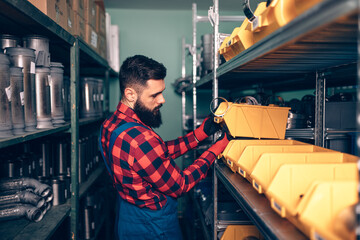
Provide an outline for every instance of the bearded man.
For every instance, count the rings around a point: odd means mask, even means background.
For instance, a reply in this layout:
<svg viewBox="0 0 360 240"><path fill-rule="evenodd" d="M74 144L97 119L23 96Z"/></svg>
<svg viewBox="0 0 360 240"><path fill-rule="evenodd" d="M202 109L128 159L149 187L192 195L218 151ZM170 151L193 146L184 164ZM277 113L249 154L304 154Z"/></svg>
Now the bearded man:
<svg viewBox="0 0 360 240"><path fill-rule="evenodd" d="M166 69L164 65L150 58L140 55L136 55L126 59L121 66L119 76L121 99L115 112L103 122L101 129L99 145L108 171L112 179L114 187L118 193L117 208L117 220L115 226L117 239L132 239L136 240L143 239L182 239L177 216L177 198L191 189L201 180L206 177L207 172L217 156L224 150L229 141L225 132L220 139L189 166L182 171L173 160L197 146L199 142L220 130L219 126L209 117L204 120L200 127L184 136L171 141L165 141L152 129L158 127L162 124L160 109L165 102L164 96Z"/></svg>

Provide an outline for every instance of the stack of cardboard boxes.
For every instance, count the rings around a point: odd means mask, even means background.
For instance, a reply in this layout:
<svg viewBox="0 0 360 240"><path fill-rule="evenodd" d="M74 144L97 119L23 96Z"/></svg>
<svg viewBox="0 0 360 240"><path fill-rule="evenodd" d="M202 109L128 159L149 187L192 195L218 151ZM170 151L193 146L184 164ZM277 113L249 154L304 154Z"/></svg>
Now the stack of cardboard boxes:
<svg viewBox="0 0 360 240"><path fill-rule="evenodd" d="M106 39L105 9L103 0L27 0L41 11L74 36L78 36L82 39L95 51L103 58L107 60Z"/></svg>

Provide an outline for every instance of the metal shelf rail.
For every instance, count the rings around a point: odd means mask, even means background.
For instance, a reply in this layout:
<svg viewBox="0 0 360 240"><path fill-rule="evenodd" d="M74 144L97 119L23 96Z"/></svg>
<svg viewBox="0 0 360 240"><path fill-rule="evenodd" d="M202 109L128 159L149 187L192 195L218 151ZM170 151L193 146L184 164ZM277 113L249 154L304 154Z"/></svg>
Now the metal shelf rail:
<svg viewBox="0 0 360 240"><path fill-rule="evenodd" d="M0 233L1 239L8 240L21 240L25 239L29 240L48 239L52 236L55 231L69 215L71 207L69 200L67 203L57 206L53 206L45 215L41 222L36 223L30 222L25 219L20 219L18 220L5 222L0 225Z"/></svg>
<svg viewBox="0 0 360 240"><path fill-rule="evenodd" d="M233 89L240 85L250 88L255 84L272 82L276 79L278 85L288 82L288 90L292 89L297 86L292 83L292 79L298 78L300 82L305 79L309 82L316 83L312 85L316 90L316 109L314 136L316 145L323 146L326 132L324 124L325 108L325 93L327 80L336 68L348 68L352 69L358 60L358 18L360 10L358 0L325 0L309 10L285 26L279 29L218 68L217 54L219 47L219 0L214 0L214 6L209 9L209 17L214 29L214 71L197 81L196 70L196 54L193 54L193 85L185 90L188 91L193 90L193 105L194 124L196 120L196 89L202 87L212 90L214 98L218 96L218 78L221 77L222 89ZM270 239L301 239L305 237L288 221L280 218L270 209L266 209L265 197L254 196L252 200L248 200L253 193L245 189L245 185L241 183L241 177L233 174L227 169L216 162L214 170L214 239L216 239L217 203L217 177L226 184L229 190L237 201L242 205L265 236ZM196 49L196 23L206 18L196 16L196 5L193 5L193 49ZM294 229L290 235L288 229ZM351 75L356 76L356 69Z"/></svg>
<svg viewBox="0 0 360 240"><path fill-rule="evenodd" d="M92 74L97 75L101 74L104 78L104 85L108 86L109 76L116 76L119 74L110 68L106 60L101 57L80 38L72 35L35 7L29 2L24 0L20 1L14 0L2 0L0 3L0 32L5 33L23 36L29 34L38 34L48 37L50 41L50 52L52 52L52 60L63 62L66 70L70 70L70 84L71 106L71 116L70 125L67 124L62 127L39 131L21 136L0 141L0 148L2 148L56 133L65 132L70 128L71 138L71 176L72 180L71 209L71 233L73 239L78 239L78 229L79 189L83 191L78 182L78 154L79 148L78 144L80 124L85 124L98 121L88 120L79 121L79 98L78 93L80 76L80 62L82 66L89 66L92 70L88 71L85 67L81 74ZM104 95L104 109L106 113L109 109L109 89L105 86ZM47 225L48 231L54 232L59 224ZM33 227L30 233L37 237L38 231ZM47 222L43 220L35 225L38 226ZM69 211L61 210L68 215ZM23 237L19 239L29 239ZM98 71L94 72L95 67ZM36 239L42 239L41 236ZM15 228L20 226L16 225ZM54 221L57 221L55 217Z"/></svg>
<svg viewBox="0 0 360 240"><path fill-rule="evenodd" d="M296 78L307 73L313 73L319 70L323 70L341 65L354 64L357 60L357 17L359 12L357 0L345 0L341 1L331 0L325 0L320 3L295 19L288 24L279 29L222 65L217 70L217 77L222 77L222 84L229 88L239 85L244 85L249 86L257 81L264 80L265 83L277 79L285 80L291 78ZM209 88L209 82L214 78L212 73L205 76L196 83L196 87L201 87L205 85ZM227 84L227 79L232 82Z"/></svg>
<svg viewBox="0 0 360 240"><path fill-rule="evenodd" d="M219 161L215 166L216 173L219 179L225 186L234 198L261 232L265 239L307 239L307 237L300 232L296 227L287 220L281 217L271 209L270 203L266 197L257 193L250 183L238 174L231 171L226 165Z"/></svg>

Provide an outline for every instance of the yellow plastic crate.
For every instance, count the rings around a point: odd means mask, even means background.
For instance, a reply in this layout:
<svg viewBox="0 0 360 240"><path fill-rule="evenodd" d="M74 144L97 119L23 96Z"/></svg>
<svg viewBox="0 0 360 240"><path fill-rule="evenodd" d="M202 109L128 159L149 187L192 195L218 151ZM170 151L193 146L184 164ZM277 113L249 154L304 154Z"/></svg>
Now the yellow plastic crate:
<svg viewBox="0 0 360 240"><path fill-rule="evenodd" d="M308 154L310 153L264 153L259 159L253 169L251 173L252 185L260 194L265 192L279 168L282 164L299 163L335 163L352 162L356 162L358 158L355 156L334 151L327 149L328 153L324 153L320 147L315 146L314 153Z"/></svg>
<svg viewBox="0 0 360 240"><path fill-rule="evenodd" d="M238 168L238 173L247 179L251 179L251 175L255 166L260 158L263 154L276 153L298 153L305 154L303 153L324 152L334 152L334 151L327 149L308 144L303 145L274 145L252 146L247 146L243 151L239 159L234 163Z"/></svg>
<svg viewBox="0 0 360 240"><path fill-rule="evenodd" d="M315 182L310 188L302 200L298 207L299 216L298 219L302 225L302 229L306 235L315 240L322 239L330 240L351 239L355 239L355 232L348 231L345 226L344 220L351 219L351 215L344 215L344 211L350 211L350 214L354 209L347 209L359 201L357 191L358 181L333 181L329 182ZM343 216L349 216L347 218Z"/></svg>
<svg viewBox="0 0 360 240"><path fill-rule="evenodd" d="M255 21L253 21L251 25L251 29L253 32L254 44L270 34L275 31L279 28L287 24L301 14L323 0L273 0L269 6L264 10L262 12Z"/></svg>
<svg viewBox="0 0 360 240"><path fill-rule="evenodd" d="M228 47L228 43L230 40L230 36L228 37L226 37L221 45L219 49L219 52L225 59L227 61L231 59L237 55L239 53L235 53L232 49L233 48Z"/></svg>
<svg viewBox="0 0 360 240"><path fill-rule="evenodd" d="M289 108L285 107L275 107L255 105L239 104L228 102L221 102L215 113L214 121L218 123L224 121L232 137L244 137L261 138L284 139Z"/></svg>
<svg viewBox="0 0 360 240"><path fill-rule="evenodd" d="M238 166L233 163L237 161L238 161L243 151L247 146L278 145L308 145L305 143L293 140L231 140L221 155L222 158L226 164L230 167L233 172L237 172L238 170Z"/></svg>
<svg viewBox="0 0 360 240"><path fill-rule="evenodd" d="M228 225L222 237L221 236L221 240L235 240L239 239L239 240L251 237L256 237L256 238L261 240L264 239L263 237L257 228L253 225Z"/></svg>
<svg viewBox="0 0 360 240"><path fill-rule="evenodd" d="M265 194L270 200L272 208L282 217L286 217L290 219L297 215L298 211L297 210L298 205L313 182L318 181L335 181L337 180L342 181L347 180L358 181L358 172L356 163L342 163L340 164L332 163L330 164L285 164L281 166L271 182Z"/></svg>

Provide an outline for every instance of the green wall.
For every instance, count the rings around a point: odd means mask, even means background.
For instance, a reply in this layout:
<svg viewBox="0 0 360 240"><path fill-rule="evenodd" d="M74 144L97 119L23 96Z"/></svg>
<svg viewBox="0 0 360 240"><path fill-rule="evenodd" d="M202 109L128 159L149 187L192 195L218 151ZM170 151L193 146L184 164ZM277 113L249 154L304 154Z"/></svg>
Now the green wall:
<svg viewBox="0 0 360 240"><path fill-rule="evenodd" d="M160 128L156 130L164 140L168 140L173 139L181 135L181 97L175 93L171 83L181 76L181 50L182 38L184 35L187 43L192 44L192 14L191 5L188 10L183 10L179 11L171 10L143 10L121 9L106 9L111 16L111 23L119 26L120 58L121 63L129 56L137 54L145 55L163 63L167 67L166 88L164 94L166 101L162 109L163 124ZM118 103L120 97L118 80L113 78L110 82L110 110L114 111ZM198 23L198 45L200 42L200 36L206 33L212 33L212 28L210 23ZM234 28L241 23L221 23L220 32L227 33L231 33ZM211 94L208 103L205 99L199 103L201 109L206 112L211 100ZM187 74L191 74L192 59L189 55L187 58ZM241 11L236 12L221 12L220 15L240 15ZM199 11L198 15L204 16L207 15L207 11ZM188 101L188 105L192 104Z"/></svg>

